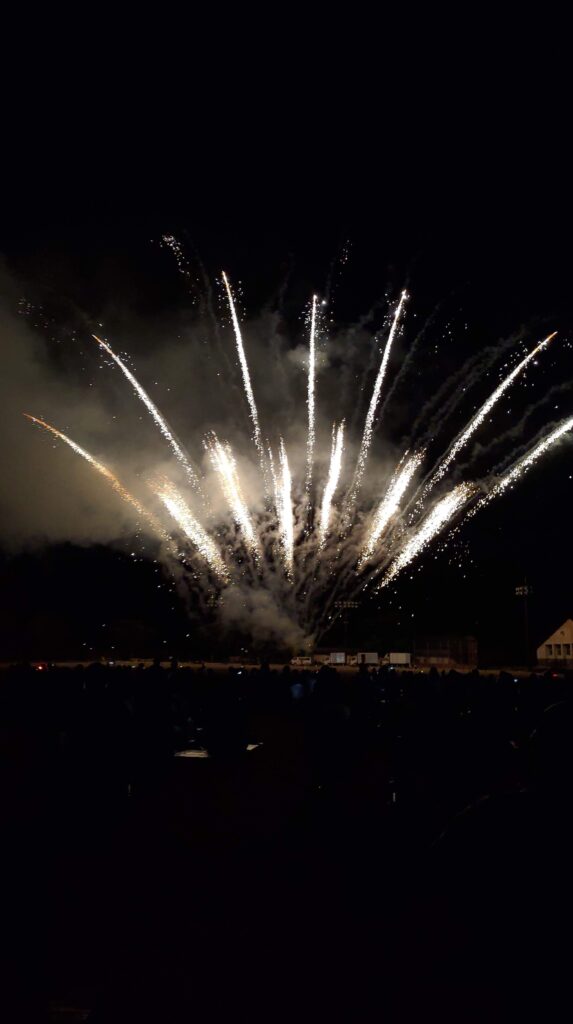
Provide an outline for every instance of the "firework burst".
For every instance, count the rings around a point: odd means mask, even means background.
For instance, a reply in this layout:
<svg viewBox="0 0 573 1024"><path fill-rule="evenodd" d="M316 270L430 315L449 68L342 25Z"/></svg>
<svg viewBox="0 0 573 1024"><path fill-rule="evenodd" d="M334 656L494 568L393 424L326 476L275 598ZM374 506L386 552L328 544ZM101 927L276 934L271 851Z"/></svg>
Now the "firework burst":
<svg viewBox="0 0 573 1024"><path fill-rule="evenodd" d="M527 451L505 461L503 468L476 482L447 483L447 475L457 457L523 372L555 337L549 334L508 373L431 468L425 467L426 451L407 452L381 475L369 465L383 386L389 372L392 346L402 325L407 294L403 291L393 311L359 442L353 450L343 419L332 427L329 457L321 451L316 399L316 345L319 311L319 296L313 295L308 314L306 400L306 414L294 418L307 425L304 448L298 459L291 438L272 437L264 442L234 296L226 273L223 277L257 459L258 494L248 490L233 449L211 430L201 439L210 475L201 473L135 375L105 340L95 337L101 349L116 363L146 408L187 477L191 493L164 474L151 476L149 483L155 504L150 512L144 499L129 492L112 471L63 433L37 417L25 415L89 463L147 528L161 540L163 550L185 573L191 551L194 568L191 585L217 592L218 607L237 601L233 594L243 595L244 602L268 615L270 605L280 610L280 621L296 624L298 638L316 639L324 630L335 598L351 597L359 591L378 593L391 585L432 545L445 543L460 524L516 483L548 450L573 429L573 415L555 425ZM254 598L257 593L265 596L257 605ZM315 495L322 495L315 509Z"/></svg>

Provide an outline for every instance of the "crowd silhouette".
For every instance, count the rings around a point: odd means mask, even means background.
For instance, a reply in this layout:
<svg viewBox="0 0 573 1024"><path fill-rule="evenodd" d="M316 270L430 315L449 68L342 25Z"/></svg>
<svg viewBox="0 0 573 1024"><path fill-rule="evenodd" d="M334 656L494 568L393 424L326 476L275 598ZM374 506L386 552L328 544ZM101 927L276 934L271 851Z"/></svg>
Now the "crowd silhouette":
<svg viewBox="0 0 573 1024"><path fill-rule="evenodd" d="M393 671L387 668L338 672L332 668L186 668L173 666L34 668L15 666L0 675L5 937L10 1019L69 1020L74 1005L89 1022L180 1021L195 1013L213 1020L236 1016L253 1019L418 1020L421 1013L455 1021L495 1021L548 1013L551 1002L567 1007L572 844L569 825L573 774L573 689L567 676Z"/></svg>

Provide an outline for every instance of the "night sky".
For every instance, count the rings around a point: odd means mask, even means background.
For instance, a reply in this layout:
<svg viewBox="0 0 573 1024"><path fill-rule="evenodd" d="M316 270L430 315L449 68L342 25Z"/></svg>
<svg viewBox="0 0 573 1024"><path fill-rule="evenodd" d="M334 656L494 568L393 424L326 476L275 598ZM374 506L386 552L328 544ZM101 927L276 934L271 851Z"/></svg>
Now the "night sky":
<svg viewBox="0 0 573 1024"><path fill-rule="evenodd" d="M193 314L192 297L169 255L157 244L162 234L174 233L211 276L224 268L242 284L242 305L254 314L274 299L286 280L283 305L285 329L295 336L308 295L331 287L334 319L350 324L386 292L395 297L405 284L412 293L418 324L437 311L436 337L451 331L456 343L424 351L408 395L403 392L387 427L399 438L409 414L417 415L432 388L481 345L490 345L524 327L529 342L557 329L559 349L540 371L535 400L557 383L571 381L572 386L528 428L532 437L542 423L573 412L571 258L571 208L559 138L527 101L516 119L500 108L493 123L479 109L479 89L471 95L473 112L417 105L415 118L376 121L359 105L356 120L349 109L336 131L317 117L312 129L297 129L295 117L277 118L264 139L255 132L252 114L226 136L223 124L180 126L166 143L171 127L144 129L143 114L95 145L82 133L63 148L52 139L48 159L29 141L11 170L0 227L0 244L9 303L21 292L64 327L82 315L92 322L103 316L111 338L132 318L149 321L150 331L140 342L142 354L152 343L153 328L178 309ZM573 493L573 446L566 442L542 461L515 490L475 519L462 535L462 569L445 558L424 557L422 573L399 590L392 607L374 601L351 626L351 642L380 649L402 647L424 632L474 632L485 660L517 658L523 649L522 608L513 591L526 577L533 589L530 612L532 640L538 643L571 614L570 504ZM79 655L89 648L94 654L124 653L212 653L213 646L229 654L241 638L210 636L189 621L177 596L157 587L154 563L134 563L118 549L60 544L17 550L5 545L1 561L2 657ZM510 405L518 419L528 404L527 390L517 386ZM406 332L397 359L403 358L414 334ZM350 258L342 271L339 256L348 243ZM486 398L488 382L472 396ZM129 344L137 361L137 341Z"/></svg>

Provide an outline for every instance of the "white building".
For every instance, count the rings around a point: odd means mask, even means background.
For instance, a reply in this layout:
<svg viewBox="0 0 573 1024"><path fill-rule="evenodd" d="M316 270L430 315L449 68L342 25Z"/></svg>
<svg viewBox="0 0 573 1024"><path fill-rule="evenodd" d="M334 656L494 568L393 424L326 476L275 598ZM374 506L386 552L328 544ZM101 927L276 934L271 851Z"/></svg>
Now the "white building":
<svg viewBox="0 0 573 1024"><path fill-rule="evenodd" d="M573 619L567 619L537 650L538 663L543 666L558 666L562 668L573 668Z"/></svg>

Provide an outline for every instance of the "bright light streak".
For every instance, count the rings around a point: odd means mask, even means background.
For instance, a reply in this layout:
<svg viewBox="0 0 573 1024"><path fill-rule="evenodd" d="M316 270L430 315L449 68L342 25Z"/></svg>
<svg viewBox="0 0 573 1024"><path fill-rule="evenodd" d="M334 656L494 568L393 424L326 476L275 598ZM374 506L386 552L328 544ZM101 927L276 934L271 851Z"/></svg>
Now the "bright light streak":
<svg viewBox="0 0 573 1024"><path fill-rule="evenodd" d="M315 382L316 366L315 345L318 295L313 295L312 301L309 352L307 394L308 424L307 455L307 470L306 485L309 490L312 481L313 465L315 445Z"/></svg>
<svg viewBox="0 0 573 1024"><path fill-rule="evenodd" d="M332 510L332 502L341 474L345 425L343 420L337 429L333 425L332 432L331 454L329 471L323 497L319 530L319 551L323 548L327 539Z"/></svg>
<svg viewBox="0 0 573 1024"><path fill-rule="evenodd" d="M380 590L394 580L398 574L412 562L461 509L475 491L472 486L462 482L437 503L421 524L402 550L393 561L377 589Z"/></svg>
<svg viewBox="0 0 573 1024"><path fill-rule="evenodd" d="M500 495L513 483L518 479L540 458L544 455L546 451L566 433L573 429L573 416L563 421L549 434L520 459L497 483L488 494L481 499L472 511L474 512Z"/></svg>
<svg viewBox="0 0 573 1024"><path fill-rule="evenodd" d="M413 477L423 461L423 453L417 453L410 457L395 475L373 518L371 530L359 560L358 569L361 570L367 562L371 560L375 552L378 542L391 521L399 512L402 499L407 491Z"/></svg>
<svg viewBox="0 0 573 1024"><path fill-rule="evenodd" d="M163 504L171 516L213 571L223 580L229 582L229 572L213 540L194 516L183 498L174 486L167 480L156 481L152 480L148 483L153 492Z"/></svg>
<svg viewBox="0 0 573 1024"><path fill-rule="evenodd" d="M424 489L425 495L431 487L443 477L450 465L505 392L526 367L535 357L538 353L547 347L557 332L553 332L536 346L525 358L520 361L483 404L453 444Z"/></svg>
<svg viewBox="0 0 573 1024"><path fill-rule="evenodd" d="M226 290L229 303L239 359L245 392L247 397L253 428L253 439L258 452L266 488L266 474L265 455L261 435L257 408L254 397L240 326L238 319L232 290L226 273L222 271L222 275Z"/></svg>
<svg viewBox="0 0 573 1024"><path fill-rule="evenodd" d="M267 454L269 467L271 478L273 485L273 491L275 495L277 495L278 485L273 455L272 448L269 442L267 440Z"/></svg>
<svg viewBox="0 0 573 1024"><path fill-rule="evenodd" d="M85 460L99 473L104 477L118 495L135 509L142 518L146 520L156 533L166 541L171 539L154 516L146 510L134 496L130 494L113 473L105 466L97 460L93 456L65 434L41 419L24 412L24 416L34 423L40 426L65 443L77 454Z"/></svg>
<svg viewBox="0 0 573 1024"><path fill-rule="evenodd" d="M251 517L242 493L235 459L229 444L220 442L214 433L205 443L213 466L220 477L222 489L235 520L241 529L248 548L254 555L258 553L258 543Z"/></svg>
<svg viewBox="0 0 573 1024"><path fill-rule="evenodd" d="M201 490L199 478L187 455L173 434L164 418L145 390L119 356L115 354L109 345L100 338L94 334L94 338L106 353L113 359L132 386L139 397L144 404L163 436L170 446L175 456L184 468L191 482L196 489Z"/></svg>
<svg viewBox="0 0 573 1024"><path fill-rule="evenodd" d="M287 577L292 581L294 569L294 535L292 497L292 480L286 451L283 439L280 438L279 457L280 475L276 482L276 494L277 510L285 570Z"/></svg>
<svg viewBox="0 0 573 1024"><path fill-rule="evenodd" d="M357 463L357 468L350 498L351 503L355 500L362 480L369 451L371 446L376 413L378 408L382 386L385 377L392 346L398 329L404 304L408 296L405 289L402 293L394 314L388 338L385 346L367 414L360 448Z"/></svg>

